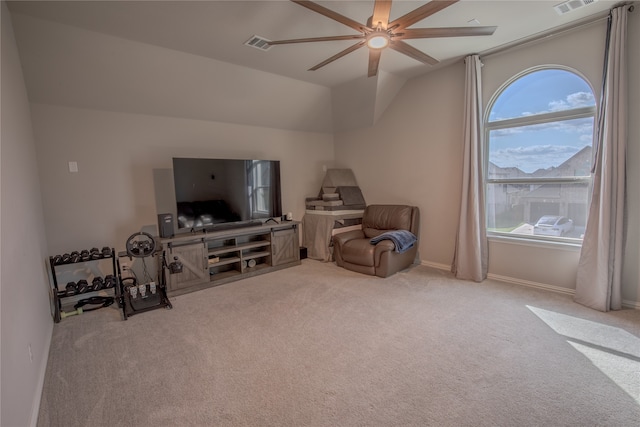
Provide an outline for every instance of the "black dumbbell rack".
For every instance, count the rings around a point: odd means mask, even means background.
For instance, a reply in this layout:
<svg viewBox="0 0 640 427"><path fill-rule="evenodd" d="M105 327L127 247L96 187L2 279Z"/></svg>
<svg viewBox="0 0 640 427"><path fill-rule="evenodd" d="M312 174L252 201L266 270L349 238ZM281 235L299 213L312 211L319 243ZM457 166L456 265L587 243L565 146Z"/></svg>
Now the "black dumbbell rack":
<svg viewBox="0 0 640 427"><path fill-rule="evenodd" d="M53 285L52 292L52 298L54 307L54 320L57 324L62 319L62 299L82 294L92 295L95 292L93 283L89 284L85 280L86 286L82 284L63 289L60 289L57 276L57 268L65 265L98 261L106 259L111 259L112 273L104 277L96 278L93 280L100 280L102 285L101 290L113 289L115 294L116 301L120 302L119 293L119 281L117 275L115 249L113 248L104 247L102 251L75 251L69 254L50 256L49 261L52 274ZM109 285L105 286L108 281Z"/></svg>

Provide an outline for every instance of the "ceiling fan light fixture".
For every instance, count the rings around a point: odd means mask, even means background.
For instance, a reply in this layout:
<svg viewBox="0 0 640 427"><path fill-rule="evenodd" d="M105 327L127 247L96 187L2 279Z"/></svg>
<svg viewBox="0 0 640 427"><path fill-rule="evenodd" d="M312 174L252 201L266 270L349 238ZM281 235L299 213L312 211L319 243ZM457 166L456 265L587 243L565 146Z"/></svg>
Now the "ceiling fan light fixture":
<svg viewBox="0 0 640 427"><path fill-rule="evenodd" d="M385 32L382 31L378 32L376 31L370 35L367 39L367 47L374 49L383 49L389 45L390 41L389 35Z"/></svg>
<svg viewBox="0 0 640 427"><path fill-rule="evenodd" d="M458 2L460 0L432 0L396 19L390 21L390 15L392 0L375 0L373 12L366 25L349 18L310 0L290 0L290 1L338 22L354 30L359 34L307 38L273 41L266 41L267 46L286 44L314 42L353 40L359 41L308 70L315 71L365 46L369 48L368 76L372 77L377 75L379 63L383 49L389 48L427 65L436 65L439 61L407 43L403 40L416 39L486 35L492 35L497 27L481 27L475 18L468 22L476 25L469 27L450 27L408 28L420 21ZM599 0L564 0L568 2L594 2Z"/></svg>

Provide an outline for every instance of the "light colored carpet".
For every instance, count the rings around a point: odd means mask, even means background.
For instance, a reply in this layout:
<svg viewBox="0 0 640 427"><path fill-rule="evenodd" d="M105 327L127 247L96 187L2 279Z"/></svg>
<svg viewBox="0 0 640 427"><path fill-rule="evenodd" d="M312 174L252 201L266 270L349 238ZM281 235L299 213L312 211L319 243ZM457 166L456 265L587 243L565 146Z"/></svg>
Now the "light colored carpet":
<svg viewBox="0 0 640 427"><path fill-rule="evenodd" d="M637 426L640 419L640 311L626 310L605 315L576 304L567 296L489 281L480 284L455 280L450 274L420 266L385 279L366 276L313 260L304 260L300 266L173 298L173 310L159 309L123 320L114 307L65 319L55 325L38 426L587 426Z"/></svg>

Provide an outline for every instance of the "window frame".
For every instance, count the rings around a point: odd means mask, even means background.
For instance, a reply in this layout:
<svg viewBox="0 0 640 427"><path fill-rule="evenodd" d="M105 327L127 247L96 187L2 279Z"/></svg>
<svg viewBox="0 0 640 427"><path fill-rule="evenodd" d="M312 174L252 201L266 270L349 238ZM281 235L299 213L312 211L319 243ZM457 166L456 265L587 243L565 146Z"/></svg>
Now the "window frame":
<svg viewBox="0 0 640 427"><path fill-rule="evenodd" d="M269 214L268 210L261 209L261 201L263 201L265 189L267 193L270 191L270 186L265 184L262 179L263 167L270 167L270 162L263 160L252 160L250 164L251 186L251 197L253 205L251 210L254 215L260 215L264 216Z"/></svg>
<svg viewBox="0 0 640 427"><path fill-rule="evenodd" d="M559 65L542 65L527 69L513 76L502 84L495 92L486 105L483 121L483 145L484 193L487 194L489 185L494 184L519 184L524 185L580 183L587 183L587 210L590 203L593 183L593 172L586 176L506 178L488 178L490 154L490 135L491 131L588 118L593 118L593 128L591 146L594 150L595 134L599 100L589 80L580 72L572 68ZM500 120L490 121L490 115L494 105L500 97L514 82L537 71L554 70L565 71L573 74L587 84L594 96L595 104L591 106L532 115L528 115ZM574 247L581 248L583 240L579 238L532 235L492 230L488 228L489 199L485 198L485 224L487 236L490 240L511 241L521 244L536 246L543 245Z"/></svg>

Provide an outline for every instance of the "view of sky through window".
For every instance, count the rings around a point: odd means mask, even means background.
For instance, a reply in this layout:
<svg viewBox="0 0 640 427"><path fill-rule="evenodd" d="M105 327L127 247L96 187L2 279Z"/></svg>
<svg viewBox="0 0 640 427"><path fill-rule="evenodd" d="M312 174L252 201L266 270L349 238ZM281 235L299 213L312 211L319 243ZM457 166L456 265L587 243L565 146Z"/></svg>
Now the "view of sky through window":
<svg viewBox="0 0 640 427"><path fill-rule="evenodd" d="M539 169L546 169L558 166L573 156L585 147L592 145L593 129L593 118L574 119L568 120L558 117L554 122L514 127L490 131L490 148L489 157L491 162L500 167L516 167L525 172L532 173ZM595 100L592 90L585 80L573 73L563 70L549 69L530 73L520 78L507 87L500 95L494 104L490 113L489 122L533 116L540 114L566 111L583 107L595 106Z"/></svg>

